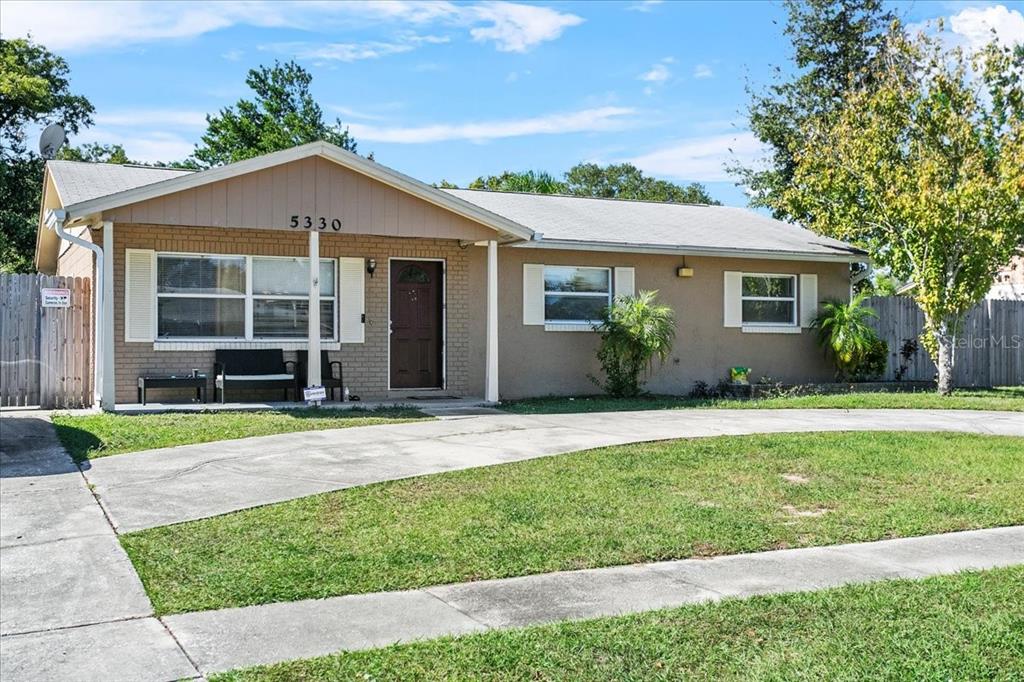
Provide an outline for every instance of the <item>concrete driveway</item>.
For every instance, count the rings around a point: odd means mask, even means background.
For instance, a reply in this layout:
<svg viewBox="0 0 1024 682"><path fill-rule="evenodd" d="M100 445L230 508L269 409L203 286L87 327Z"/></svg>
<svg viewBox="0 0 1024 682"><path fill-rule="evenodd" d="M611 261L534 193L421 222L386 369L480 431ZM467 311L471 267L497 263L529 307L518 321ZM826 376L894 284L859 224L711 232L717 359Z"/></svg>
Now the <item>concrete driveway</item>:
<svg viewBox="0 0 1024 682"><path fill-rule="evenodd" d="M156 618L138 577L77 467L60 446L45 413L26 412L0 415L0 608L0 676L5 680L165 680L191 678L199 674L167 630Z"/></svg>
<svg viewBox="0 0 1024 682"><path fill-rule="evenodd" d="M854 430L945 431L1024 436L1024 413L942 410L691 410L543 415L487 415L425 422L286 434L164 449L100 458L91 462L85 473L119 533L202 518L256 506L381 481L529 459L597 447L674 438L763 433Z"/></svg>

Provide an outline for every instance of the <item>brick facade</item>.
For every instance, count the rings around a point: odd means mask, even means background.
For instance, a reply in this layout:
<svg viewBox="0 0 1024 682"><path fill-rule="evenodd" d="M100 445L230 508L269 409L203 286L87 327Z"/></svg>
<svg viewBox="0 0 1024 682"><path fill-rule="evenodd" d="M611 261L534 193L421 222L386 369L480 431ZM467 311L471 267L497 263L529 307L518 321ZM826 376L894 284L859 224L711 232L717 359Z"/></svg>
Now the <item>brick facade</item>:
<svg viewBox="0 0 1024 682"><path fill-rule="evenodd" d="M331 360L341 359L351 392L365 399L411 395L410 390L388 393L388 302L389 258L420 258L443 259L446 264L446 393L454 395L482 395L483 353L472 338L483 316L484 302L482 291L471 301L471 294L483 285L475 281L482 272L483 248L462 248L456 240L404 238L357 235L320 234L320 253L322 258L359 257L377 260L376 273L365 278L365 342L344 344L341 351L330 351ZM156 351L153 343L125 343L124 313L125 249L149 249L169 252L308 257L308 238L304 232L228 229L201 227L171 227L118 223L114 225L114 255L116 402L135 403L137 377L142 374L183 372L195 368L212 375L214 351ZM186 391L153 392L150 401L187 399ZM278 390L245 397L267 400L282 400ZM286 351L286 359L295 359L295 353ZM211 379L209 397L213 400Z"/></svg>

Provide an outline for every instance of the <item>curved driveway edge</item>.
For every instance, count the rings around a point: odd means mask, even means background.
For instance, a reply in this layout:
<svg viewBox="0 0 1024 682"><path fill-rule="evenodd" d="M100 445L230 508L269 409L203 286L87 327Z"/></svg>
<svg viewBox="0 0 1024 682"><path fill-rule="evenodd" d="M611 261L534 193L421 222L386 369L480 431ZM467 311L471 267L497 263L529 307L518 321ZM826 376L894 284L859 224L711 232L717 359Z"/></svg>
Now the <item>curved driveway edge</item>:
<svg viewBox="0 0 1024 682"><path fill-rule="evenodd" d="M203 518L340 489L427 474L518 461L600 447L655 440L766 433L830 431L932 431L1024 436L1024 413L953 410L844 410L822 409L768 410L727 410L697 409L543 415L491 415L425 422L294 433L160 449L96 459L82 468L119 533Z"/></svg>

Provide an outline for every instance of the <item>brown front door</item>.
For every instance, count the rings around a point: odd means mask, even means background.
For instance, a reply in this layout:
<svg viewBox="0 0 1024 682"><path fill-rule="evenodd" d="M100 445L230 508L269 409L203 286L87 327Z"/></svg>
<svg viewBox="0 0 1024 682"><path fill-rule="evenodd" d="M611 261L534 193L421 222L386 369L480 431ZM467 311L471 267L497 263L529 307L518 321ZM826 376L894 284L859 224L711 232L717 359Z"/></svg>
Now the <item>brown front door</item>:
<svg viewBox="0 0 1024 682"><path fill-rule="evenodd" d="M442 388L442 263L434 261L407 261L395 260L390 263L391 291L390 378L391 388Z"/></svg>

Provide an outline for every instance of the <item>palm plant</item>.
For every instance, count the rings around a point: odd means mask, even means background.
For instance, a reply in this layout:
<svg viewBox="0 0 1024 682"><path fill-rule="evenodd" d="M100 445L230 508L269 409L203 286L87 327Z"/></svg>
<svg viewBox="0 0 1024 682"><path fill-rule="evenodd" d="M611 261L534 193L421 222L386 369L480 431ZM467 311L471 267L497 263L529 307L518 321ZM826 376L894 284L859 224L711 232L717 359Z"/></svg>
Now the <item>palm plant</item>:
<svg viewBox="0 0 1024 682"><path fill-rule="evenodd" d="M640 393L643 382L642 378L651 368L656 357L664 361L671 351L675 335L675 317L671 307L654 302L658 291L642 291L635 296L619 296L602 313L601 321L595 328L601 332L601 346L598 352L598 357L606 377L603 388L610 394L617 397L633 397Z"/></svg>
<svg viewBox="0 0 1024 682"><path fill-rule="evenodd" d="M868 294L860 293L847 303L837 299L826 299L810 325L817 330L817 341L833 359L838 380L850 380L863 376L864 371L876 371L878 355L886 356L888 350L879 348L885 345L868 321L878 315L873 309L862 305Z"/></svg>

